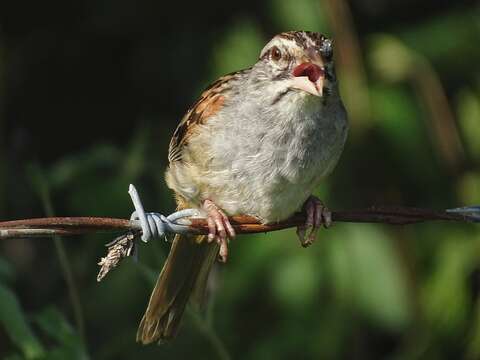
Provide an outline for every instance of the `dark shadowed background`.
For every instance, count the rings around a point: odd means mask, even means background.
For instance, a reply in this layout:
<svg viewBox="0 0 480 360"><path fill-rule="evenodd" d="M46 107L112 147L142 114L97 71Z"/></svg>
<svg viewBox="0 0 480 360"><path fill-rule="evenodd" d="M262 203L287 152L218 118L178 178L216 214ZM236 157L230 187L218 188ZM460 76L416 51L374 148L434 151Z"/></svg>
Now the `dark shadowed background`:
<svg viewBox="0 0 480 360"><path fill-rule="evenodd" d="M128 217L132 210L127 191L129 182L137 185L147 209L170 213L175 205L163 181L169 137L183 114L207 84L221 75L254 63L262 46L277 32L296 29L322 31L335 39L336 61L344 100L350 116L351 132L343 157L333 175L315 192L334 210L385 204L438 208L480 204L480 5L474 1L299 0L171 2L122 0L36 1L1 1L0 6L0 220L52 215ZM128 260L99 284L95 280L98 262L111 235L74 238L5 240L0 243L0 357L7 359L131 359L135 358L334 359L480 359L480 225L430 223L403 227L362 224L340 224L320 233L320 241L305 251L299 246L293 230L254 236L241 236L232 243L229 262L214 271L214 295L206 311L189 310L178 339L169 345L144 347L135 343L136 329L169 245L159 240L140 247L139 263Z"/></svg>

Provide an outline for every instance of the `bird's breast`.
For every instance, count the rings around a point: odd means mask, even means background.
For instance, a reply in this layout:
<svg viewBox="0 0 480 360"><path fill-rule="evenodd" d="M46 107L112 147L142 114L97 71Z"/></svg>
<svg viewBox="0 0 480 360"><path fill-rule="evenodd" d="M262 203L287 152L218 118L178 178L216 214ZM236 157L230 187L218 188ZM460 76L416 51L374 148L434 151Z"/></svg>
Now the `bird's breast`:
<svg viewBox="0 0 480 360"><path fill-rule="evenodd" d="M272 222L284 219L300 209L302 205L318 184L319 180L330 172L336 164L344 144L347 130L345 113L340 108L328 109L324 107L318 111L283 112L282 114L266 114L253 119L240 115L235 119L223 119L223 124L218 123L218 127L211 130L215 137L209 139L199 136L195 143L198 148L203 148L206 161L202 169L203 196L213 200L229 214L247 214L259 217L265 222Z"/></svg>

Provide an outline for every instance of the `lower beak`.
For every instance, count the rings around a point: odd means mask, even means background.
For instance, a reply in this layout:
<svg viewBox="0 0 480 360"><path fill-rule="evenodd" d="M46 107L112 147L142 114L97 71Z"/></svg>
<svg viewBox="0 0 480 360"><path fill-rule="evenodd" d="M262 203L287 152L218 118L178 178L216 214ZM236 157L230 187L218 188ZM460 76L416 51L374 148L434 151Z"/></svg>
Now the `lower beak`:
<svg viewBox="0 0 480 360"><path fill-rule="evenodd" d="M314 82L311 81L308 76L299 76L293 78L291 87L297 89L302 90L310 94L320 97L323 95L324 78L322 76Z"/></svg>
<svg viewBox="0 0 480 360"><path fill-rule="evenodd" d="M293 69L292 73L293 77L292 82L292 87L297 89L302 90L310 94L321 97L323 93L323 88L325 80L325 76L324 69L318 65L314 63L310 62L305 62L298 65Z"/></svg>

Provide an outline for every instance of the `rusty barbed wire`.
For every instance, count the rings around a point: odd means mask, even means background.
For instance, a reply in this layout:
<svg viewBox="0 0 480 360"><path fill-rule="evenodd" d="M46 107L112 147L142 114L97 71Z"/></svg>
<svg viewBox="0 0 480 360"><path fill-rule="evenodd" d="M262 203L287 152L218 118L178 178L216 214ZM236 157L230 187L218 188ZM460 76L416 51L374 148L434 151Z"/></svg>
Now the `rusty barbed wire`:
<svg viewBox="0 0 480 360"><path fill-rule="evenodd" d="M99 263L101 267L97 280L103 279L107 273L118 265L121 260L135 253L135 244L139 239L148 240L143 236L147 225L154 231L155 237L162 237L169 233L208 234L208 225L206 219L202 218L196 209L187 209L176 212L166 217L157 213L145 213L139 197L132 185L129 191L136 209L131 220L105 217L60 217L40 218L6 221L0 222L0 239L59 236L71 236L104 232L125 232L106 245L108 249L107 256L102 258ZM480 206L465 207L443 210L435 210L395 206L373 206L365 209L341 211L332 211L332 222L369 223L381 223L395 225L404 225L430 221L480 222ZM297 213L288 219L277 223L263 224L254 217L245 215L230 216L230 221L237 234L270 232L298 226L305 223L305 214Z"/></svg>

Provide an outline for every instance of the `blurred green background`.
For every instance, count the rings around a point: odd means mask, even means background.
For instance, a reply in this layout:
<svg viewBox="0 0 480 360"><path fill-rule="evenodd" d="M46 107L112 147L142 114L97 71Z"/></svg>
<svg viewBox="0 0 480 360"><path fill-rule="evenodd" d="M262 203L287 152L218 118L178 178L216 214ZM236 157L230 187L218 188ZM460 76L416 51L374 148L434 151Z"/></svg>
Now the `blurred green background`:
<svg viewBox="0 0 480 360"><path fill-rule="evenodd" d="M175 206L163 179L169 138L181 116L203 88L221 74L254 64L261 48L275 33L295 29L321 31L335 38L336 62L344 100L350 116L351 132L343 157L333 175L316 192L333 210L388 204L441 208L480 203L480 7L477 1L414 0L300 0L172 2L120 0L39 1L2 1L0 5L0 219L16 219L51 215L128 217L132 209L127 192L129 182L137 184L147 209L169 213ZM143 347L135 343L135 332L169 245L159 240L140 247L139 263L127 260L100 284L96 283L97 262L105 251L103 244L113 238L108 235L61 239L4 240L0 245L0 357L7 359L145 359L156 358L283 359L480 359L480 225L430 223L403 227L362 224L338 224L320 234L320 241L306 250L300 247L293 230L239 238L231 244L229 264L218 266L213 275L214 294L206 312L188 311L179 338L168 345Z"/></svg>

